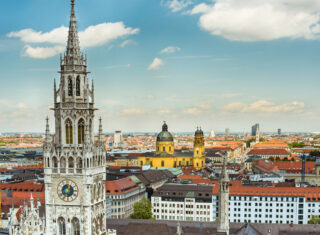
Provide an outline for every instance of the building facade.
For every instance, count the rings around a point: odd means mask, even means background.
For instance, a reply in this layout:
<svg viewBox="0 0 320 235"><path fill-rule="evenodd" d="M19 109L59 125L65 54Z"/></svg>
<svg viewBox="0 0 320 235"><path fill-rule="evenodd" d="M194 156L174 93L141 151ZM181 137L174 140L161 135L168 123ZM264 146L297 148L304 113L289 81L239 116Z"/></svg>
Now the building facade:
<svg viewBox="0 0 320 235"><path fill-rule="evenodd" d="M182 167L187 167L192 166L197 170L205 168L205 160L204 137L202 129L197 129L195 133L194 142L194 152L186 151L175 151L174 146L174 139L172 134L168 130L168 126L165 122L162 127L162 132L158 133L156 144L156 152L148 152L138 157L138 161L140 166L147 165L154 167L167 167L171 168Z"/></svg>
<svg viewBox="0 0 320 235"><path fill-rule="evenodd" d="M111 181L106 181L106 194L111 200L110 204L111 210L110 218L116 219L120 219L129 218L132 213L134 208L134 204L139 201L145 196L146 190L145 186L142 184L137 185L136 180L139 180L134 176L128 177L117 180ZM135 177L136 179L131 178Z"/></svg>
<svg viewBox="0 0 320 235"><path fill-rule="evenodd" d="M169 184L165 184L156 191L151 198L151 201L153 210L153 214L156 220L175 220L198 221L212 221L212 214L213 210L212 205L212 186L198 185Z"/></svg>
<svg viewBox="0 0 320 235"><path fill-rule="evenodd" d="M44 160L46 211L46 225L45 234L56 234L60 235L73 234L88 234L103 235L107 234L106 217L105 179L106 175L105 162L105 151L102 134L101 118L99 129L99 139L95 142L93 133L94 127L94 115L95 111L94 102L94 85L89 86L87 67L87 59L81 52L79 44L74 0L71 0L71 13L68 38L66 51L64 55L60 60L60 83L58 87L54 86L54 95L55 137L53 142L49 135L49 127L47 118L46 140L44 146Z"/></svg>

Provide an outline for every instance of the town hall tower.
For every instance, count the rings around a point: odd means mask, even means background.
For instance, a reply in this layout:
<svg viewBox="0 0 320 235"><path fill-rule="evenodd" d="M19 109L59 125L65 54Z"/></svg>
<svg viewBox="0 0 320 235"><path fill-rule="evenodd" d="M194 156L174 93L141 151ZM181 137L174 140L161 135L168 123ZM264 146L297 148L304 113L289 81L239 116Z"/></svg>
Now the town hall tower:
<svg viewBox="0 0 320 235"><path fill-rule="evenodd" d="M74 0L71 0L71 13L68 38L66 51L60 59L60 82L58 88L54 83L54 100L55 134L53 139L50 138L48 120L47 118L46 138L44 146L45 195L46 201L46 230L45 234L60 235L72 234L77 235L107 235L106 214L105 187L106 168L105 170L105 148L102 135L101 118L99 126L99 136L97 140L94 139L94 114L96 109L94 107L94 86L88 84L87 59L81 52L77 29Z"/></svg>

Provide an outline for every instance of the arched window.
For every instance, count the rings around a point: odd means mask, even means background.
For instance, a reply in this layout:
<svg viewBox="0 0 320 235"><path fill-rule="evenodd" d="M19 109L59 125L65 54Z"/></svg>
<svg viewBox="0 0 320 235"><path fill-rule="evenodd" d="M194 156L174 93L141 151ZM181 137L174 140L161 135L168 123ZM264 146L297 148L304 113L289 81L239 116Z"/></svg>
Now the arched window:
<svg viewBox="0 0 320 235"><path fill-rule="evenodd" d="M71 235L80 235L80 223L78 218L73 218L72 221L72 230Z"/></svg>
<svg viewBox="0 0 320 235"><path fill-rule="evenodd" d="M163 151L165 151L165 147L163 147Z"/></svg>
<svg viewBox="0 0 320 235"><path fill-rule="evenodd" d="M82 171L83 166L82 163L83 165L82 160L79 156L77 159L76 165L77 169L77 173L81 173Z"/></svg>
<svg viewBox="0 0 320 235"><path fill-rule="evenodd" d="M164 167L164 161L161 161L161 167Z"/></svg>
<svg viewBox="0 0 320 235"><path fill-rule="evenodd" d="M82 118L78 121L78 144L83 144L84 140L84 124L85 126L84 121Z"/></svg>
<svg viewBox="0 0 320 235"><path fill-rule="evenodd" d="M56 157L53 157L52 161L53 159L53 167L56 168L58 167L58 162Z"/></svg>
<svg viewBox="0 0 320 235"><path fill-rule="evenodd" d="M65 173L66 167L66 160L63 156L60 160L60 171L61 173Z"/></svg>
<svg viewBox="0 0 320 235"><path fill-rule="evenodd" d="M73 144L73 129L71 120L68 118L65 123L66 137L66 144Z"/></svg>
<svg viewBox="0 0 320 235"><path fill-rule="evenodd" d="M50 165L50 160L51 159L47 158L47 166L49 169Z"/></svg>
<svg viewBox="0 0 320 235"><path fill-rule="evenodd" d="M69 157L68 160L68 168L74 168L74 161L73 157Z"/></svg>
<svg viewBox="0 0 320 235"><path fill-rule="evenodd" d="M66 226L64 218L60 217L58 220L58 234L61 235L66 235Z"/></svg>
<svg viewBox="0 0 320 235"><path fill-rule="evenodd" d="M76 80L76 96L80 96L80 77L78 76Z"/></svg>
<svg viewBox="0 0 320 235"><path fill-rule="evenodd" d="M69 77L68 80L68 96L73 96L73 86L71 77Z"/></svg>

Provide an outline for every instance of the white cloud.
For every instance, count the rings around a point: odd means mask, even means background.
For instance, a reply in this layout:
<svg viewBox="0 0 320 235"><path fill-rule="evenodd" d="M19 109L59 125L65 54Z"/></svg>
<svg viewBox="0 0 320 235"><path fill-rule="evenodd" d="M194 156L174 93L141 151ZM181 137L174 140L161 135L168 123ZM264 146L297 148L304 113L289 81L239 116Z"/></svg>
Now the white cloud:
<svg viewBox="0 0 320 235"><path fill-rule="evenodd" d="M140 109L132 108L130 109L124 109L122 112L122 114L127 115L139 115L144 113L144 111Z"/></svg>
<svg viewBox="0 0 320 235"><path fill-rule="evenodd" d="M232 98L237 97L242 95L239 93L226 93L222 95L224 96L222 97L227 98Z"/></svg>
<svg viewBox="0 0 320 235"><path fill-rule="evenodd" d="M149 64L148 70L159 70L161 66L165 65L164 64L164 61L156 57L150 65Z"/></svg>
<svg viewBox="0 0 320 235"><path fill-rule="evenodd" d="M32 47L29 45L27 45L24 50L23 55L24 56L25 56L37 59L44 59L52 57L58 54L63 52L65 48L63 46L45 47Z"/></svg>
<svg viewBox="0 0 320 235"><path fill-rule="evenodd" d="M119 47L123 48L128 45L136 45L136 42L132 40L126 40L124 41L118 45Z"/></svg>
<svg viewBox="0 0 320 235"><path fill-rule="evenodd" d="M162 0L162 3L164 3L164 5L171 9L172 12L177 12L182 10L183 9L184 9L190 5L191 5L194 3L190 0L170 0L166 1Z"/></svg>
<svg viewBox="0 0 320 235"><path fill-rule="evenodd" d="M210 105L206 104L200 104L200 108L202 109L209 110L210 109Z"/></svg>
<svg viewBox="0 0 320 235"><path fill-rule="evenodd" d="M162 115L160 114L164 115L162 114L168 114L172 111L164 109L160 109L158 112L158 114Z"/></svg>
<svg viewBox="0 0 320 235"><path fill-rule="evenodd" d="M14 32L7 34L8 37L13 38L18 38L22 41L29 44L34 43L41 43L54 44L50 47L34 47L27 45L23 54L30 57L35 58L42 59L54 56L62 52L63 52L63 46L66 44L68 32L68 28L63 26L54 29L49 32L44 33L40 31L38 32L32 29L25 29L20 31ZM114 23L103 23L96 25L90 26L83 31L80 31L79 34L80 44L82 48L86 48L100 46L108 43L113 40L135 34L139 33L139 29L137 28L126 27L122 22L116 22ZM123 42L123 46L128 45L131 41Z"/></svg>
<svg viewBox="0 0 320 235"><path fill-rule="evenodd" d="M217 0L210 4L202 3L194 7L188 14L200 14L200 18L199 23L200 27L214 35L218 35L230 40L241 41L264 41L285 38L294 38L315 39L320 37L320 1L316 0L227 0Z"/></svg>
<svg viewBox="0 0 320 235"><path fill-rule="evenodd" d="M172 46L168 46L168 47L163 49L163 50L160 51L160 53L164 53L168 54L176 52L181 50L181 48Z"/></svg>
<svg viewBox="0 0 320 235"><path fill-rule="evenodd" d="M286 104L275 104L275 103L264 100L260 100L250 104L246 104L242 102L235 102L231 103L224 107L224 110L228 112L253 113L278 113L283 112L281 113L294 112L302 112L305 107L305 106L304 102L300 102L294 101L290 103Z"/></svg>
<svg viewBox="0 0 320 235"><path fill-rule="evenodd" d="M198 115L202 113L202 111L197 108L189 108L183 113L191 115Z"/></svg>

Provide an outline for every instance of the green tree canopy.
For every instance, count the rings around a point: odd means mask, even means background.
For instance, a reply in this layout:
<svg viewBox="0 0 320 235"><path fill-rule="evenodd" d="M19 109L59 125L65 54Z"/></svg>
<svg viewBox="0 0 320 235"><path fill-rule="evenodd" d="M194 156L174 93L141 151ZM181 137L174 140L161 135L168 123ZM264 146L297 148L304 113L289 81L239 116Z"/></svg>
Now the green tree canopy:
<svg viewBox="0 0 320 235"><path fill-rule="evenodd" d="M309 221L308 220L308 224L320 224L320 216L313 215Z"/></svg>
<svg viewBox="0 0 320 235"><path fill-rule="evenodd" d="M316 156L316 157L320 156L320 152L318 151L314 151L310 152L311 157L312 156Z"/></svg>
<svg viewBox="0 0 320 235"><path fill-rule="evenodd" d="M289 144L289 147L292 148L301 148L305 147L305 144L300 142L293 142Z"/></svg>
<svg viewBox="0 0 320 235"><path fill-rule="evenodd" d="M143 198L141 201L135 203L134 206L134 211L130 216L131 219L153 219L152 210L152 206L150 200L144 197Z"/></svg>

